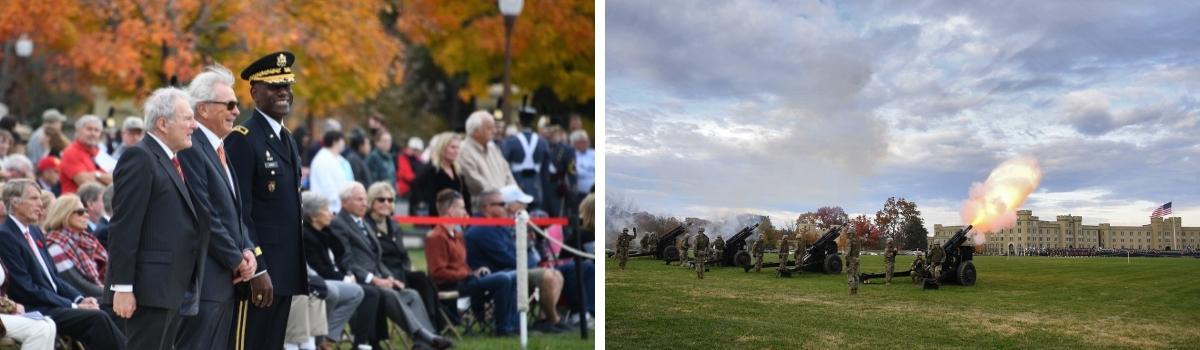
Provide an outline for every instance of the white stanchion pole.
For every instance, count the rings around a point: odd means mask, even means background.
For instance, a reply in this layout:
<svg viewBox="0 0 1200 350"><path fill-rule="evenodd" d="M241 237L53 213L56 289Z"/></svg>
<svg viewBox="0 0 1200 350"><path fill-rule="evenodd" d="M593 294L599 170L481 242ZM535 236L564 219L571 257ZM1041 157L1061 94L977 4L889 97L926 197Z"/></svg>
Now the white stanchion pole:
<svg viewBox="0 0 1200 350"><path fill-rule="evenodd" d="M528 243L528 225L530 218L528 212L522 210L516 214L515 222L516 241L517 295L517 305L519 312L520 338L521 348L526 349L528 340L527 319L527 314L529 310L528 291L528 268L527 264L528 258L528 251L527 247Z"/></svg>

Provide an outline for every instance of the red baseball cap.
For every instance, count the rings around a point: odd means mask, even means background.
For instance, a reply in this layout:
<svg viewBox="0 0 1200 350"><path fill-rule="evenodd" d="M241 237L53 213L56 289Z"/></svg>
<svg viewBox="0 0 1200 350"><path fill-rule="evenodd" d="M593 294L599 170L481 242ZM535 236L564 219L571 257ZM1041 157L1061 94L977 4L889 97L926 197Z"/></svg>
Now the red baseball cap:
<svg viewBox="0 0 1200 350"><path fill-rule="evenodd" d="M60 163L59 158L52 156L46 156L39 161L37 165L37 172L43 172L49 169L53 169L57 171L59 169Z"/></svg>

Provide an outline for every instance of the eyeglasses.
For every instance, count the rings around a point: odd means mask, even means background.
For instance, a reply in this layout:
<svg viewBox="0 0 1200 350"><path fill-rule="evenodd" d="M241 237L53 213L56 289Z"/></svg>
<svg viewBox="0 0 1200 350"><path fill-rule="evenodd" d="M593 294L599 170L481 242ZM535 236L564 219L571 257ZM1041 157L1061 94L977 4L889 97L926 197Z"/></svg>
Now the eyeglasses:
<svg viewBox="0 0 1200 350"><path fill-rule="evenodd" d="M80 208L73 211L71 212L75 215L81 215L79 216L85 215L87 214L87 210L82 208Z"/></svg>
<svg viewBox="0 0 1200 350"><path fill-rule="evenodd" d="M502 202L493 202L486 204L489 206L504 206L505 204L505 203L501 201Z"/></svg>
<svg viewBox="0 0 1200 350"><path fill-rule="evenodd" d="M232 100L227 102L217 101L204 101L201 103L208 103L212 104L225 105L225 106L228 111L232 111L237 108L238 104L237 100Z"/></svg>
<svg viewBox="0 0 1200 350"><path fill-rule="evenodd" d="M374 199L378 202L387 202L391 203L395 201L395 199L390 197L382 197L380 198L379 198Z"/></svg>

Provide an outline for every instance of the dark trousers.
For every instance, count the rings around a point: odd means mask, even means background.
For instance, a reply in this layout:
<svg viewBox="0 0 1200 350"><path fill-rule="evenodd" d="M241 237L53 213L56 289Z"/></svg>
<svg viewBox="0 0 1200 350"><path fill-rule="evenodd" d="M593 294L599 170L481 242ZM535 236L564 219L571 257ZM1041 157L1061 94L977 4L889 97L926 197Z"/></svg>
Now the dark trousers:
<svg viewBox="0 0 1200 350"><path fill-rule="evenodd" d="M126 344L126 349L137 350L149 350L172 349L179 330L181 319L178 309L168 309L138 305L132 317L127 322L128 338Z"/></svg>
<svg viewBox="0 0 1200 350"><path fill-rule="evenodd" d="M124 349L126 341L125 335L119 330L114 319L104 312L99 310L76 309L66 308L59 308L43 311L45 315L50 316L55 322L58 334L70 337L82 343L90 349Z"/></svg>
<svg viewBox="0 0 1200 350"><path fill-rule="evenodd" d="M378 340L377 327L379 318L378 311L381 307L380 302L380 290L376 286L365 284L360 284L363 290L364 294L363 298L351 319L349 322L351 330L354 336L354 346L368 344L369 345ZM384 319L384 330L386 335L386 319Z"/></svg>
<svg viewBox="0 0 1200 350"><path fill-rule="evenodd" d="M234 318L235 302L231 299L226 301L201 301L198 315L194 316L183 317L176 343L176 349L183 350L199 350L216 349L228 346Z"/></svg>
<svg viewBox="0 0 1200 350"><path fill-rule="evenodd" d="M283 348L287 322L289 316L292 296L274 295L273 303L265 308L260 308L251 304L248 300L238 301L235 312L233 345L232 349L240 350L245 349L253 350L266 349L277 350Z"/></svg>

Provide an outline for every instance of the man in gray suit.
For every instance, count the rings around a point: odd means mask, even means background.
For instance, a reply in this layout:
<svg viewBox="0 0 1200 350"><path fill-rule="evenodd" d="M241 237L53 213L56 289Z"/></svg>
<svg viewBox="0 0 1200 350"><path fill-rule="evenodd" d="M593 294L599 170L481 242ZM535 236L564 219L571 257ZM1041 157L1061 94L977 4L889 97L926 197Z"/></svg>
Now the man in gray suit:
<svg viewBox="0 0 1200 350"><path fill-rule="evenodd" d="M448 339L438 336L418 293L411 289L407 289L403 282L395 279L381 261L382 250L379 242L366 228L364 219L367 209L366 192L361 183L351 182L343 187L339 194L341 198L341 209L331 226L331 231L346 248L347 253L343 255L344 265L360 283L376 286L381 290L380 298L386 315L394 322L406 327L417 343L427 344L439 349L444 349L453 345Z"/></svg>
<svg viewBox="0 0 1200 350"><path fill-rule="evenodd" d="M127 319L128 349L170 349L178 333L181 316L197 315L199 307L198 297L204 273L204 259L208 244L208 219L185 184L187 180L178 161L177 152L192 146L191 134L196 126L187 94L176 88L160 88L149 97L145 105L145 117L149 135L126 152L114 172L116 199L109 240L110 263L106 281L111 292L109 298L117 315Z"/></svg>
<svg viewBox="0 0 1200 350"><path fill-rule="evenodd" d="M223 138L232 131L234 121L239 113L236 96L233 89L234 79L232 73L218 65L209 67L193 79L187 90L199 127L191 136L193 147L178 153L188 186L195 193L199 207L211 215L210 236L200 297L201 305L198 316L184 318L176 345L177 349L208 349L232 347L229 334L232 327L234 307L234 284L252 278L257 267L254 252L254 247L241 216L241 206L237 193L234 172L224 156Z"/></svg>

